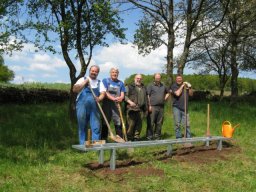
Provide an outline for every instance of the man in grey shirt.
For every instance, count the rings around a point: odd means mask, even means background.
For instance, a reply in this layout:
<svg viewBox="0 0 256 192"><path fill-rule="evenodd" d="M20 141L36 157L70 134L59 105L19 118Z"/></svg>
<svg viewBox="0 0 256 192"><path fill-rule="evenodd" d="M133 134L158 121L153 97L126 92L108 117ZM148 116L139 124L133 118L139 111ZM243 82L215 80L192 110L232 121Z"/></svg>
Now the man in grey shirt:
<svg viewBox="0 0 256 192"><path fill-rule="evenodd" d="M154 76L154 82L147 87L148 102L149 104L147 120L147 138L148 140L157 139L161 139L161 131L163 122L164 112L164 104L165 102L169 96L168 90L166 86L165 87L161 81L161 74L157 72Z"/></svg>

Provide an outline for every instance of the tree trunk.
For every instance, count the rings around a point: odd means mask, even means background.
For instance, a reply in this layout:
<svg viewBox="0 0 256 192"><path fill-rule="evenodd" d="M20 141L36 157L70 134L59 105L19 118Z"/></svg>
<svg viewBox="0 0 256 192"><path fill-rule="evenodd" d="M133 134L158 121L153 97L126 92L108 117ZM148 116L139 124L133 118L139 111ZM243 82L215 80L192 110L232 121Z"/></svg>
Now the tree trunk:
<svg viewBox="0 0 256 192"><path fill-rule="evenodd" d="M173 76L173 64L174 66L173 57L174 43L175 39L174 32L174 12L173 1L171 0L169 2L169 14L168 27L169 31L168 32L168 37L167 54L167 75L168 79L167 80L167 84L171 85L174 81Z"/></svg>
<svg viewBox="0 0 256 192"><path fill-rule="evenodd" d="M71 121L75 121L76 117L75 112L75 105L76 95L73 91L72 89L74 84L75 84L78 78L77 79L75 75L76 73L76 69L68 54L68 53L64 46L63 45L62 50L63 56L65 61L69 68L71 84L70 90L70 94L69 109L69 117Z"/></svg>
<svg viewBox="0 0 256 192"><path fill-rule="evenodd" d="M183 52L179 60L178 66L178 70L177 73L179 74L183 74L184 72L185 65L187 61L187 58L189 54L190 43L191 43L192 32L194 28L193 26L192 9L192 0L188 0L190 1L187 1L186 25L187 27L186 32L186 36L184 44Z"/></svg>
<svg viewBox="0 0 256 192"><path fill-rule="evenodd" d="M231 75L231 99L233 102L238 95L238 74L239 74L237 62L237 43L236 39L237 40L235 35L232 35L231 40Z"/></svg>

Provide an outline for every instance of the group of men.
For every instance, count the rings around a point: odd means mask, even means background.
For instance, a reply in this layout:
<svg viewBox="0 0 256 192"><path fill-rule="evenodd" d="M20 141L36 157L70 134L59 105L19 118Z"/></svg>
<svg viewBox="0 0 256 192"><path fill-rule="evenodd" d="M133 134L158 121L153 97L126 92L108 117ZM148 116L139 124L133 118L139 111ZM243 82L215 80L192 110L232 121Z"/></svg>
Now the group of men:
<svg viewBox="0 0 256 192"><path fill-rule="evenodd" d="M168 89L161 81L161 73L155 73L153 83L146 87L142 82L142 74L136 74L133 83L125 86L123 82L118 79L119 71L117 68L110 68L110 77L105 78L101 81L97 79L100 69L97 65L90 66L89 77L83 77L78 80L73 87L73 91L77 93L76 107L78 127L79 142L82 146L87 139L87 129L89 122L92 134L91 141L103 140L107 140L109 134L107 125L112 120L115 127L116 134L123 138L122 120L121 116L120 105L123 101L125 102L126 120L126 133L129 141L139 141L142 128L142 122L144 117L147 117L147 127L146 136L148 140L161 139L161 132L164 114L164 105L170 94L173 96L172 102L174 119L174 126L176 138L182 138L181 125L186 126L186 137L191 137L189 122L189 117L187 110L188 96L193 94L190 83L184 82L181 75L177 75L175 83ZM97 105L101 101L104 115L106 118L101 121L101 115Z"/></svg>

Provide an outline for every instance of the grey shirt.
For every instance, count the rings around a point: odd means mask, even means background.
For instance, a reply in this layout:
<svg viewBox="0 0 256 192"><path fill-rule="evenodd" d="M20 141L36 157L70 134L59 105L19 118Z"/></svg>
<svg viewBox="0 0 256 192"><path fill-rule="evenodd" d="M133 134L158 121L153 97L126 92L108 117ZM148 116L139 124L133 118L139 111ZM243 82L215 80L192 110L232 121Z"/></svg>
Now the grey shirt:
<svg viewBox="0 0 256 192"><path fill-rule="evenodd" d="M147 93L150 99L150 105L153 106L163 106L165 101L165 96L168 92L168 90L166 86L164 86L161 82L158 86L156 83L154 83L150 84L147 88Z"/></svg>

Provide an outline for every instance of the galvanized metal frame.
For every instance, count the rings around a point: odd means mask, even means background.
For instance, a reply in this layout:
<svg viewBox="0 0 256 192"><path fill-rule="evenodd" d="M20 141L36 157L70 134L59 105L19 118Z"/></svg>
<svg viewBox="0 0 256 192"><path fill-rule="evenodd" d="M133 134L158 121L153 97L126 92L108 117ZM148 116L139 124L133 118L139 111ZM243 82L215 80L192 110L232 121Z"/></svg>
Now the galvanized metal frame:
<svg viewBox="0 0 256 192"><path fill-rule="evenodd" d="M143 141L130 142L120 143L110 143L95 145L89 147L85 147L85 145L72 145L72 148L77 149L77 150L86 152L89 151L98 151L99 155L98 161L100 165L104 163L104 151L106 150L110 150L110 168L111 170L115 170L116 166L116 149L127 148L146 147L163 145L167 145L167 155L171 155L172 153L172 145L175 144L195 143L196 142L205 142L205 145L208 146L210 141L217 141L217 150L221 150L222 148L222 141L226 140L230 140L230 138L228 138L220 136L212 136L208 137L195 137L191 138L171 139L163 140Z"/></svg>

